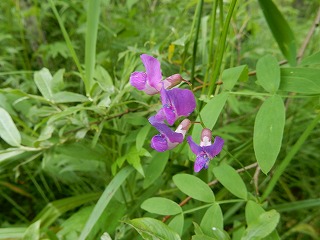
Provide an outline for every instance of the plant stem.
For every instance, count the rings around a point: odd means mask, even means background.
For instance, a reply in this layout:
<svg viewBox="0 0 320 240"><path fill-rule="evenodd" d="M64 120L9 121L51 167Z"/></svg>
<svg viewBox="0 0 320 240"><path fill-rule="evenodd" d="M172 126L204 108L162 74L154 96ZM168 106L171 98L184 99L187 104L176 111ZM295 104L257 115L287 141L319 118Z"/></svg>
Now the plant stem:
<svg viewBox="0 0 320 240"><path fill-rule="evenodd" d="M215 82L220 72L220 69L224 53L226 43L226 39L231 19L237 0L232 0L223 28L220 36L219 41L217 48L218 52L217 51L216 56L212 66L213 72L211 76L212 76L210 80L209 86L208 95L209 96L214 93L215 87Z"/></svg>

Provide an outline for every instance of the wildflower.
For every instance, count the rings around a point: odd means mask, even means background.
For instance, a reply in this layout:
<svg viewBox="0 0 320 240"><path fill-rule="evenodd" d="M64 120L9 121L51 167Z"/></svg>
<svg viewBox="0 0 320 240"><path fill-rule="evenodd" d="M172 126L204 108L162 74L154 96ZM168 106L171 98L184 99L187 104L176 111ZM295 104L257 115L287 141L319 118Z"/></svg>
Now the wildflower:
<svg viewBox="0 0 320 240"><path fill-rule="evenodd" d="M146 72L133 72L130 77L130 84L139 90L141 90L150 95L155 95L153 94L159 93L163 86L167 89L172 87L180 83L183 79L180 74L175 74L169 77L162 81L162 75L160 66L160 62L155 58L146 54L142 54L140 57L145 67Z"/></svg>
<svg viewBox="0 0 320 240"><path fill-rule="evenodd" d="M187 117L193 112L196 106L196 102L193 94L191 90L186 89L182 89L176 88L169 90L162 88L160 92L161 97L162 107L155 116L156 121L159 122L167 121L169 125L173 125L176 120L180 117L183 116Z"/></svg>
<svg viewBox="0 0 320 240"><path fill-rule="evenodd" d="M199 146L195 143L194 143L190 135L189 138L188 136L187 141L193 153L197 155L194 166L194 171L199 172L202 168L207 169L209 165L210 160L220 153L224 144L224 140L221 138L217 136L215 139L213 145L211 142L212 134L211 130L205 128L205 129L202 130L201 137L201 141Z"/></svg>
<svg viewBox="0 0 320 240"><path fill-rule="evenodd" d="M184 119L180 124L175 131L172 131L171 128L166 125L167 124L157 122L154 117L149 118L149 122L159 131L159 134L155 135L151 140L151 147L156 150L160 152L161 152L172 149L182 142L184 139L186 133L190 127L191 123L189 119Z"/></svg>

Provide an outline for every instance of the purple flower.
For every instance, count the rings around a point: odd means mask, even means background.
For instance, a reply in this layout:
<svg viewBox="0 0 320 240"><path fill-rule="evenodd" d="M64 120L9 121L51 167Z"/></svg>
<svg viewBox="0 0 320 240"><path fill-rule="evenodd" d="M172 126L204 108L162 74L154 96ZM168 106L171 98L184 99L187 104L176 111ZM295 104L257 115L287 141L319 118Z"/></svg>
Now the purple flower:
<svg viewBox="0 0 320 240"><path fill-rule="evenodd" d="M163 86L167 89L173 87L179 83L183 80L180 74L175 74L169 77L162 81L162 75L160 66L160 62L155 58L146 54L142 54L140 57L145 67L146 72L133 72L130 77L130 84L139 90L141 90L150 95L155 95L153 94L159 93Z"/></svg>
<svg viewBox="0 0 320 240"><path fill-rule="evenodd" d="M169 90L162 88L160 92L161 96L162 107L155 116L156 121L159 122L167 121L169 125L173 125L176 120L180 117L183 116L187 117L193 112L196 106L196 102L194 97L193 92L187 89L182 89L176 88Z"/></svg>
<svg viewBox="0 0 320 240"><path fill-rule="evenodd" d="M156 150L160 152L164 152L164 151L172 149L182 142L184 138L186 133L190 127L191 123L189 119L184 119L177 128L176 131L172 131L168 126L163 123L156 122L155 118L151 117L150 119L149 117L149 121L159 132L159 134L155 135L151 140L151 147Z"/></svg>
<svg viewBox="0 0 320 240"><path fill-rule="evenodd" d="M220 153L224 144L224 140L221 138L217 136L215 139L213 145L211 142L212 134L211 130L207 129L203 129L201 135L201 141L199 146L195 143L194 143L190 135L187 139L187 141L193 153L197 155L194 166L194 172L199 172L202 168L207 169L209 165L210 160Z"/></svg>

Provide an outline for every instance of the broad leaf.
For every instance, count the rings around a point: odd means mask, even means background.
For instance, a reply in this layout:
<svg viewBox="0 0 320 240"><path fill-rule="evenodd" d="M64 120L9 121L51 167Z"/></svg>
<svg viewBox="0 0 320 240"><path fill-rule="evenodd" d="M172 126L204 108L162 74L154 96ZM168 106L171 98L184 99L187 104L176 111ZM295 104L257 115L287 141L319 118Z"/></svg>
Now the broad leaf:
<svg viewBox="0 0 320 240"><path fill-rule="evenodd" d="M182 208L175 202L169 199L164 198L160 197L154 197L146 200L142 203L141 208L151 213L153 213L163 215L175 215L182 212Z"/></svg>
<svg viewBox="0 0 320 240"><path fill-rule="evenodd" d="M148 124L146 125L140 129L140 130L137 135L136 142L136 146L137 150L140 150L143 146L145 142L147 136L151 128L151 126L152 125Z"/></svg>
<svg viewBox="0 0 320 240"><path fill-rule="evenodd" d="M222 164L218 166L213 168L213 172L219 182L229 191L236 196L245 200L247 199L247 190L245 184L239 174L230 166L226 164Z"/></svg>
<svg viewBox="0 0 320 240"><path fill-rule="evenodd" d="M180 240L180 236L169 227L160 221L155 219L149 218L138 218L127 221L125 222L134 228L135 228L142 237L143 239L150 240L158 239L163 240Z"/></svg>
<svg viewBox="0 0 320 240"><path fill-rule="evenodd" d="M205 106L201 111L200 114L204 124L206 127L212 130L216 123L220 115L222 110L224 107L229 95L227 92L222 92L222 93L212 98ZM193 128L192 135L193 140L196 142L200 142L200 135L202 130L202 126L199 124L195 124ZM199 121L202 120L198 117L195 121Z"/></svg>
<svg viewBox="0 0 320 240"><path fill-rule="evenodd" d="M267 92L274 93L279 89L280 81L280 68L277 60L274 56L270 55L266 55L258 60L256 68L256 71L258 82Z"/></svg>
<svg viewBox="0 0 320 240"><path fill-rule="evenodd" d="M223 88L227 90L231 91L232 89L235 85L237 81L246 81L248 78L248 66L246 65L242 65L233 68L225 69L222 74Z"/></svg>
<svg viewBox="0 0 320 240"><path fill-rule="evenodd" d="M176 232L181 236L183 231L184 223L184 217L183 213L177 215L173 217L172 218L172 219L168 225L168 226Z"/></svg>
<svg viewBox="0 0 320 240"><path fill-rule="evenodd" d="M83 95L76 93L64 91L60 92L59 92L52 95L52 101L56 103L61 103L78 102L84 102L88 101L88 98Z"/></svg>
<svg viewBox="0 0 320 240"><path fill-rule="evenodd" d="M292 66L296 65L296 45L294 35L288 23L283 16L274 3L270 0L258 0L266 20L273 35L278 44L281 51L285 57Z"/></svg>
<svg viewBox="0 0 320 240"><path fill-rule="evenodd" d="M280 90L299 93L312 94L319 94L320 92L320 69L312 68L281 68L281 81Z"/></svg>
<svg viewBox="0 0 320 240"><path fill-rule="evenodd" d="M150 164L147 167L145 171L145 177L143 185L144 188L150 187L149 186L154 183L154 181L158 179L161 175L164 170L169 158L169 151L163 152L159 152L155 151L151 153L152 157Z"/></svg>
<svg viewBox="0 0 320 240"><path fill-rule="evenodd" d="M273 166L280 151L282 140L285 121L285 110L283 102L280 96L274 95L266 100L262 105L259 110L256 116L254 128L254 137L253 139L255 155L259 165L262 171L267 174Z"/></svg>
<svg viewBox="0 0 320 240"><path fill-rule="evenodd" d="M173 175L173 180L176 186L183 192L189 196L200 201L207 202L214 202L215 198L213 193L211 189L207 184L197 177L192 175L186 174L178 174L174 176Z"/></svg>
<svg viewBox="0 0 320 240"><path fill-rule="evenodd" d="M0 137L11 146L20 146L21 144L21 136L11 117L8 112L4 109L0 107Z"/></svg>
<svg viewBox="0 0 320 240"><path fill-rule="evenodd" d="M53 99L53 96L52 81L53 78L50 72L47 68L44 68L39 71L35 72L34 77L35 84L36 84L43 97L50 101L54 100Z"/></svg>
<svg viewBox="0 0 320 240"><path fill-rule="evenodd" d="M314 65L320 65L320 51L318 52L317 52L309 56L304 58L300 63L299 65L301 66Z"/></svg>
<svg viewBox="0 0 320 240"><path fill-rule="evenodd" d="M223 230L223 215L220 206L216 203L215 203L210 207L208 208L201 221L200 226L203 232L204 233L209 236L214 237L214 234L213 229L216 228Z"/></svg>
<svg viewBox="0 0 320 240"><path fill-rule="evenodd" d="M280 215L277 211L273 210L270 210L259 215L258 219L249 224L248 223L248 228L246 229L245 234L242 238L242 240L246 240L258 238L259 239L266 237L274 231L280 219Z"/></svg>

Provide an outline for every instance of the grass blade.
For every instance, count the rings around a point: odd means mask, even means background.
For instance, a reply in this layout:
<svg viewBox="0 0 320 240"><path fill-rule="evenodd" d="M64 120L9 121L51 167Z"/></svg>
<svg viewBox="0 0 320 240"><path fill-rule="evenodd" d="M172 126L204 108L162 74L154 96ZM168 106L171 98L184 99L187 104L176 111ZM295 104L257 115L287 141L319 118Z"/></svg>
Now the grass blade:
<svg viewBox="0 0 320 240"><path fill-rule="evenodd" d="M89 1L89 3L87 17L86 39L85 46L85 65L86 73L85 71L86 80L85 87L87 95L90 96L90 92L93 84L93 78L95 65L96 49L96 45L98 29L100 12L100 0L97 0L93 1Z"/></svg>
<svg viewBox="0 0 320 240"><path fill-rule="evenodd" d="M98 201L93 210L84 228L81 233L79 240L85 240L90 233L92 229L109 203L115 193L125 180L130 174L133 170L133 168L129 166L125 168L124 168L120 171L117 174L108 185Z"/></svg>

